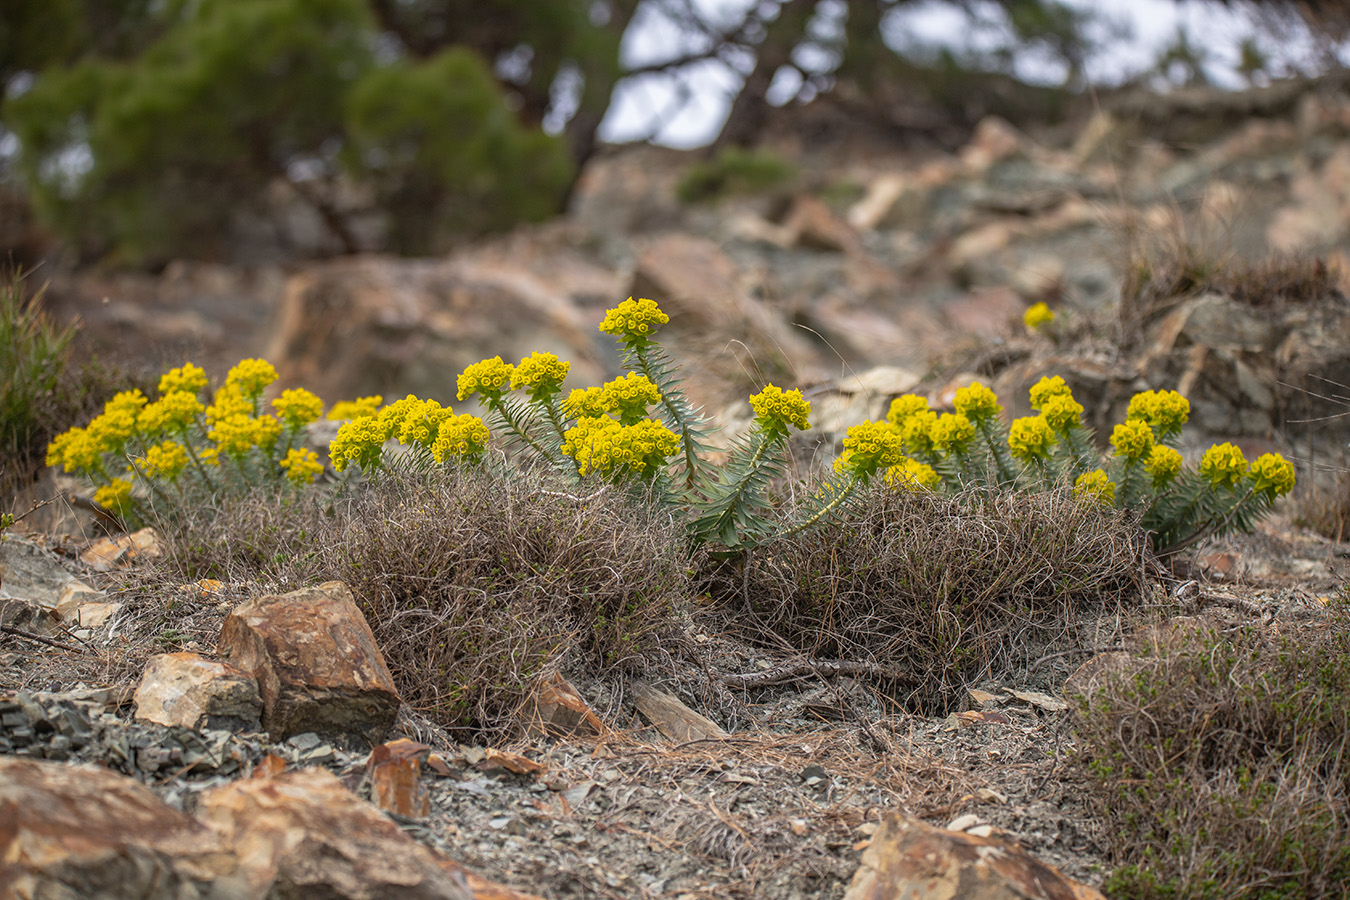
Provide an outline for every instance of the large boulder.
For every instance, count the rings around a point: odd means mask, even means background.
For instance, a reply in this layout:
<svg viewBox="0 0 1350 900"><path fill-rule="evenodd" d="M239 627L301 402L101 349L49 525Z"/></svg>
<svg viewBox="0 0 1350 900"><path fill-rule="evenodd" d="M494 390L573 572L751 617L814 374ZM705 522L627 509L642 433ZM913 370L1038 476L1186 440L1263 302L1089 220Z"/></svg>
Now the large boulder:
<svg viewBox="0 0 1350 900"><path fill-rule="evenodd" d="M352 738L373 746L394 723L400 702L393 680L369 627L345 583L331 581L315 587L252 599L233 610L223 624L217 652L226 662L254 676L263 702L262 724L275 741L306 732Z"/></svg>

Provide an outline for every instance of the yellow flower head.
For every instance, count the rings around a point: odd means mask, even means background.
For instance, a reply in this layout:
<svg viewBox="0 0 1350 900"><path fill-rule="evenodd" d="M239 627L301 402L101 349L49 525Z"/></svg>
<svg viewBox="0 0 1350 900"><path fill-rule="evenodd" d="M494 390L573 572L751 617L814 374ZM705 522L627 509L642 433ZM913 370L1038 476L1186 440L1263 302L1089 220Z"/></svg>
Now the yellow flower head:
<svg viewBox="0 0 1350 900"><path fill-rule="evenodd" d="M95 418L87 427L89 438L104 452L120 453L126 442L137 433L137 422L140 411L148 402L140 390L132 390L118 393L105 404L103 413Z"/></svg>
<svg viewBox="0 0 1350 900"><path fill-rule="evenodd" d="M256 401L261 395L264 389L275 381L278 376L274 367L264 359L243 359L227 373L226 384L235 386L246 399Z"/></svg>
<svg viewBox="0 0 1350 900"><path fill-rule="evenodd" d="M242 414L234 414L217 420L208 432L208 436L216 445L218 450L240 459L254 446L257 433L257 423L252 417Z"/></svg>
<svg viewBox="0 0 1350 900"><path fill-rule="evenodd" d="M1253 489L1258 492L1264 492L1272 499L1290 492L1295 485L1295 471L1293 466L1279 454L1268 453L1262 455L1252 462L1249 473L1253 483Z"/></svg>
<svg viewBox="0 0 1350 900"><path fill-rule="evenodd" d="M437 439L441 423L455 415L450 408L443 407L435 400L430 399L407 405L407 411L401 420L397 436L400 442L408 446L419 445L431 451Z"/></svg>
<svg viewBox="0 0 1350 900"><path fill-rule="evenodd" d="M1155 445L1153 432L1146 422L1139 420L1128 420L1124 423L1118 424L1114 427L1110 442L1117 456L1134 461L1144 458L1151 452Z"/></svg>
<svg viewBox="0 0 1350 900"><path fill-rule="evenodd" d="M1224 486L1233 487L1247 474L1248 464L1241 450L1230 442L1212 446L1203 455L1200 466L1200 473L1215 487Z"/></svg>
<svg viewBox="0 0 1350 900"><path fill-rule="evenodd" d="M1071 390L1061 376L1044 376L1029 391L1031 408L1043 412L1043 406L1050 398L1058 396L1071 396Z"/></svg>
<svg viewBox="0 0 1350 900"><path fill-rule="evenodd" d="M926 398L912 394L906 394L893 399L886 417L888 422L898 427L903 425L904 421L914 415L924 413L929 411L928 403Z"/></svg>
<svg viewBox="0 0 1350 900"><path fill-rule="evenodd" d="M1150 451L1145 464L1146 471L1152 476L1155 487L1161 487L1175 479L1182 469L1182 455L1175 449L1162 445L1155 445Z"/></svg>
<svg viewBox="0 0 1350 900"><path fill-rule="evenodd" d="M95 502L100 506L119 515L124 514L132 508L132 482L122 478L115 478L108 485L98 488L94 495Z"/></svg>
<svg viewBox="0 0 1350 900"><path fill-rule="evenodd" d="M577 420L602 416L608 411L607 398L604 387L593 387L573 389L561 404L565 418L572 420Z"/></svg>
<svg viewBox="0 0 1350 900"><path fill-rule="evenodd" d="M340 401L334 404L327 414L327 419L343 421L355 419L376 414L383 400L382 394L359 398L354 401Z"/></svg>
<svg viewBox="0 0 1350 900"><path fill-rule="evenodd" d="M443 462L452 455L475 460L480 458L490 437L488 429L481 418L468 414L462 414L457 416L450 416L441 421L432 450L433 457L439 462Z"/></svg>
<svg viewBox="0 0 1350 900"><path fill-rule="evenodd" d="M177 390L164 393L159 400L145 406L138 415L138 428L144 435L154 436L166 433L182 435L206 410L196 394L185 390Z"/></svg>
<svg viewBox="0 0 1350 900"><path fill-rule="evenodd" d="M208 425L213 425L220 420L237 416L252 416L254 412L254 402L245 396L238 384L228 382L215 391L212 404L205 409L205 418Z"/></svg>
<svg viewBox="0 0 1350 900"><path fill-rule="evenodd" d="M886 423L865 421L847 429L843 444L844 453L836 461L836 471L847 472L862 480L867 480L878 471L901 463L904 458L902 438Z"/></svg>
<svg viewBox="0 0 1350 900"><path fill-rule="evenodd" d="M761 392L750 396L749 401L755 414L755 422L767 439L771 440L787 435L789 425L802 430L809 429L810 402L804 399L799 389L785 391L769 383Z"/></svg>
<svg viewBox="0 0 1350 900"><path fill-rule="evenodd" d="M299 448L292 448L278 464L286 473L287 478L294 486L299 487L313 483L323 471L324 467L317 455L312 450Z"/></svg>
<svg viewBox="0 0 1350 900"><path fill-rule="evenodd" d="M511 375L510 385L512 389L527 388L531 400L540 400L559 392L570 370L570 362L561 360L552 353L537 352L523 359L514 369Z"/></svg>
<svg viewBox="0 0 1350 900"><path fill-rule="evenodd" d="M661 395L658 386L642 374L630 373L606 383L603 389L603 398L606 411L617 413L621 424L628 425L634 424L647 416L648 407L661 401Z"/></svg>
<svg viewBox="0 0 1350 900"><path fill-rule="evenodd" d="M1041 413L1051 428L1059 434L1081 425L1082 406L1068 394L1059 394L1048 397L1041 406Z"/></svg>
<svg viewBox="0 0 1350 900"><path fill-rule="evenodd" d="M189 461L188 452L183 444L172 441L166 441L148 449L143 461L143 468L147 476L161 478L173 483L186 467Z"/></svg>
<svg viewBox="0 0 1350 900"><path fill-rule="evenodd" d="M1055 314L1045 302L1037 302L1027 309L1024 315L1024 322L1029 328L1036 329L1055 320Z"/></svg>
<svg viewBox="0 0 1350 900"><path fill-rule="evenodd" d="M585 475L595 471L606 476L644 475L651 473L679 449L679 438L662 423L649 419L626 427L608 416L582 418L564 434L563 453L572 457L577 463L580 474Z"/></svg>
<svg viewBox="0 0 1350 900"><path fill-rule="evenodd" d="M158 384L158 392L162 396L177 392L186 392L194 395L205 389L209 383L205 371L189 362L180 367L173 368L162 376Z"/></svg>
<svg viewBox="0 0 1350 900"><path fill-rule="evenodd" d="M935 448L945 453L963 453L976 433L973 423L965 416L959 413L943 413L932 425L929 431L930 440Z"/></svg>
<svg viewBox="0 0 1350 900"><path fill-rule="evenodd" d="M647 342L658 326L669 322L669 316L660 309L654 300L646 299L635 300L631 297L608 311L599 328L601 332L615 336L625 343L642 344Z"/></svg>
<svg viewBox="0 0 1350 900"><path fill-rule="evenodd" d="M355 462L365 471L369 472L378 467L387 435L385 429L377 416L371 415L353 419L343 424L330 444L329 455L336 471L344 471L350 463Z"/></svg>
<svg viewBox="0 0 1350 900"><path fill-rule="evenodd" d="M1055 441L1054 433L1044 416L1030 416L1019 418L1013 421L1009 429L1008 442L1012 455L1017 459L1024 462L1046 458L1051 446Z"/></svg>
<svg viewBox="0 0 1350 900"><path fill-rule="evenodd" d="M461 402L476 393L480 393L490 401L497 400L512 387L513 366L503 361L500 355L469 365L459 377L457 397Z"/></svg>
<svg viewBox="0 0 1350 900"><path fill-rule="evenodd" d="M398 438L401 432L403 422L409 415L421 408L422 401L414 395L410 394L402 399L394 402L379 411L375 418L383 432L382 441Z"/></svg>
<svg viewBox="0 0 1350 900"><path fill-rule="evenodd" d="M61 466L68 474L90 474L102 468L103 447L91 437L85 428L74 427L59 435L49 444L46 462L50 466Z"/></svg>
<svg viewBox="0 0 1350 900"><path fill-rule="evenodd" d="M901 489L914 491L933 488L940 482L940 477L931 466L911 458L907 457L898 464L892 466L885 470L885 480L888 485Z"/></svg>
<svg viewBox="0 0 1350 900"><path fill-rule="evenodd" d="M1098 469L1093 471L1081 474L1075 481L1073 492L1075 497L1093 500L1104 505L1112 505L1114 501L1115 485L1103 470Z"/></svg>
<svg viewBox="0 0 1350 900"><path fill-rule="evenodd" d="M954 406L957 413L974 422L984 421L992 418L1003 411L994 392L979 382L975 382L970 385L957 390L954 401Z"/></svg>
<svg viewBox="0 0 1350 900"><path fill-rule="evenodd" d="M910 454L927 454L933 452L933 442L931 436L932 429L939 417L935 411L925 408L907 415L899 424L898 429L904 449Z"/></svg>
<svg viewBox="0 0 1350 900"><path fill-rule="evenodd" d="M1131 400L1127 410L1127 421L1135 420L1147 422L1157 435L1164 438L1180 432L1181 426L1187 422L1190 410L1188 401L1175 391L1149 391L1137 393Z"/></svg>
<svg viewBox="0 0 1350 900"><path fill-rule="evenodd" d="M284 390L279 397L272 401L273 408L289 430L297 431L320 417L323 411L323 403L318 396L302 388Z"/></svg>

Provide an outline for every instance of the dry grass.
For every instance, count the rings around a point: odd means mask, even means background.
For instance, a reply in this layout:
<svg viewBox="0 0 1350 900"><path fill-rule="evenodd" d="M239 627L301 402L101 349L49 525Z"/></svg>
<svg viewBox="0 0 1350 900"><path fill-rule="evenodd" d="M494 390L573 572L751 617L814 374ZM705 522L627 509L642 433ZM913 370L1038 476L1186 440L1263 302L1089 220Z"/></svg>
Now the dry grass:
<svg viewBox="0 0 1350 900"><path fill-rule="evenodd" d="M1064 493L950 497L877 488L863 498L846 522L828 525L766 546L711 575L712 592L722 603L728 629L750 641L808 656L871 663L891 674L904 705L924 714L946 714L960 698L966 685L985 679L1025 684L1029 667L1044 653L1094 641L1097 616L1139 600L1147 542L1142 532L1116 513L1076 502Z"/></svg>

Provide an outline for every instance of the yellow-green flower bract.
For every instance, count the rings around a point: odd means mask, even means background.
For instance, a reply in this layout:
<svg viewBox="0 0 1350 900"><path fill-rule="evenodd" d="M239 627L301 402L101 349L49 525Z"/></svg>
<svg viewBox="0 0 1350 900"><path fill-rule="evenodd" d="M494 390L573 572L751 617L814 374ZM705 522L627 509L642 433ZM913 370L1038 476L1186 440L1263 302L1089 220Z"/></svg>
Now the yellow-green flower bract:
<svg viewBox="0 0 1350 900"><path fill-rule="evenodd" d="M481 393L486 399L495 400L511 389L513 366L503 361L500 355L469 365L458 378L457 387L457 397L461 402L476 393Z"/></svg>
<svg viewBox="0 0 1350 900"><path fill-rule="evenodd" d="M749 397L749 401L755 414L755 421L762 433L770 439L787 435L789 425L802 430L809 430L810 404L796 388L786 392L774 385L768 384L760 392Z"/></svg>
<svg viewBox="0 0 1350 900"><path fill-rule="evenodd" d="M843 453L835 460L835 471L846 472L864 480L868 479L878 471L901 463L905 459L901 437L887 423L865 421L847 429L843 444Z"/></svg>
<svg viewBox="0 0 1350 900"><path fill-rule="evenodd" d="M89 423L86 430L90 440L103 452L119 453L127 442L137 433L137 421L140 411L146 405L147 400L140 390L121 391L105 404L104 411Z"/></svg>
<svg viewBox="0 0 1350 900"><path fill-rule="evenodd" d="M148 476L160 478L172 482L176 480L189 463L188 451L182 444L172 441L166 441L148 449L142 463L143 469Z"/></svg>
<svg viewBox="0 0 1350 900"><path fill-rule="evenodd" d="M240 459L256 446L264 450L270 450L275 444L281 433L281 424L277 419L269 415L254 417L239 414L235 414L218 420L208 433L208 437L215 443L220 451Z"/></svg>
<svg viewBox="0 0 1350 900"><path fill-rule="evenodd" d="M280 468L286 471L288 480L294 485L298 487L313 483L322 472L324 468L318 457L312 450L299 448L292 448L287 453L285 457L279 461Z"/></svg>
<svg viewBox="0 0 1350 900"><path fill-rule="evenodd" d="M604 384L603 397L606 411L618 414L621 424L633 424L647 416L648 407L661 401L661 395L658 386L645 376L637 373L629 373Z"/></svg>
<svg viewBox="0 0 1350 900"><path fill-rule="evenodd" d="M1278 454L1268 453L1262 455L1252 462L1249 473L1253 483L1253 489L1258 492L1263 492L1269 495L1271 499L1289 493L1295 485L1295 471L1293 465Z"/></svg>
<svg viewBox="0 0 1350 900"><path fill-rule="evenodd" d="M114 479L107 485L98 488L94 495L95 502L104 508L119 514L126 512L132 505L132 482L120 477Z"/></svg>
<svg viewBox="0 0 1350 900"><path fill-rule="evenodd" d="M598 328L601 332L612 335L627 343L634 342L640 343L647 341L658 326L669 322L669 316L660 309L655 301L648 299L635 300L631 297L614 308L609 310Z"/></svg>
<svg viewBox="0 0 1350 900"><path fill-rule="evenodd" d="M1110 481L1105 471L1098 469L1093 471L1081 474L1075 481L1073 489L1073 496L1094 500L1105 505L1114 504L1115 484Z"/></svg>
<svg viewBox="0 0 1350 900"><path fill-rule="evenodd" d="M642 475L659 466L679 449L679 438L662 423L649 419L626 426L607 416L582 418L565 432L562 452L575 460L580 474L584 475L595 472L605 475L632 473Z"/></svg>
<svg viewBox="0 0 1350 900"><path fill-rule="evenodd" d="M1146 422L1161 439L1179 432L1188 419L1190 409L1188 401L1175 391L1156 391L1150 390L1135 394L1128 405L1126 421L1138 420Z"/></svg>
<svg viewBox="0 0 1350 900"><path fill-rule="evenodd" d="M910 417L930 411L927 400L923 397L912 394L906 394L893 399L885 419L893 425L899 427Z"/></svg>
<svg viewBox="0 0 1350 900"><path fill-rule="evenodd" d="M276 370L270 363L262 359L251 358L242 360L227 373L226 384L235 386L243 396L255 402L266 387L273 383L278 377Z"/></svg>
<svg viewBox="0 0 1350 900"><path fill-rule="evenodd" d="M1041 414L1054 431L1061 433L1080 425L1083 406L1067 394L1059 394L1046 397L1040 408Z"/></svg>
<svg viewBox="0 0 1350 900"><path fill-rule="evenodd" d="M367 472L378 466L387 436L384 427L377 416L371 415L350 420L341 426L329 447L329 454L336 471L344 471L350 463L355 462Z"/></svg>
<svg viewBox="0 0 1350 900"><path fill-rule="evenodd" d="M182 434L196 422L197 418L205 413L205 408L195 393L184 390L166 392L157 400L145 406L138 415L137 426L142 434L148 436L157 436L161 434Z"/></svg>
<svg viewBox="0 0 1350 900"><path fill-rule="evenodd" d="M929 430L929 437L934 447L945 453L963 453L976 433L974 424L965 416L959 413L944 413L938 417Z"/></svg>
<svg viewBox="0 0 1350 900"><path fill-rule="evenodd" d="M439 462L444 462L450 455L476 459L480 457L490 437L488 428L479 417L468 414L447 417L441 421L436 439L432 447L433 457Z"/></svg>
<svg viewBox="0 0 1350 900"><path fill-rule="evenodd" d="M220 420L237 416L251 417L254 412L254 404L243 392L239 385L227 382L215 392L211 405L205 409L205 419L208 425L213 425Z"/></svg>
<svg viewBox="0 0 1350 900"><path fill-rule="evenodd" d="M1023 462L1030 462L1037 459L1045 459L1055 439L1054 433L1046 419L1040 415L1017 418L1013 421L1009 429L1008 442L1011 453L1017 459Z"/></svg>
<svg viewBox="0 0 1350 900"><path fill-rule="evenodd" d="M1058 396L1071 396L1071 390L1061 376L1043 376L1029 391L1031 408L1043 412L1043 406L1050 398Z"/></svg>
<svg viewBox="0 0 1350 900"><path fill-rule="evenodd" d="M884 476L887 484L897 488L908 490L933 489L939 482L941 477L932 467L915 459L906 457L901 462L886 469Z"/></svg>
<svg viewBox="0 0 1350 900"><path fill-rule="evenodd" d="M409 394L403 398L392 403L380 410L375 417L382 431L382 440L398 439L405 418L415 410L420 409L422 401L413 394Z"/></svg>
<svg viewBox="0 0 1350 900"><path fill-rule="evenodd" d="M75 427L57 436L49 445L46 463L51 466L61 466L68 474L90 474L101 466L104 449L101 444L92 437L85 428Z"/></svg>
<svg viewBox="0 0 1350 900"><path fill-rule="evenodd" d="M376 414L383 400L383 395L374 395L351 401L340 401L334 404L325 417L330 420L350 420Z"/></svg>
<svg viewBox="0 0 1350 900"><path fill-rule="evenodd" d="M527 388L531 399L539 400L559 392L570 370L570 362L560 360L554 353L536 352L521 360L515 367L511 374L510 385L512 389Z"/></svg>
<svg viewBox="0 0 1350 900"><path fill-rule="evenodd" d="M954 400L954 406L957 414L962 415L972 422L977 422L991 419L1003 411L994 392L979 382L975 382L970 385L957 390Z"/></svg>
<svg viewBox="0 0 1350 900"><path fill-rule="evenodd" d="M1152 430L1146 422L1139 420L1128 420L1115 426L1110 441L1117 455L1129 460L1136 461L1148 455L1156 445Z"/></svg>
<svg viewBox="0 0 1350 900"><path fill-rule="evenodd" d="M1024 322L1028 327L1035 329L1054 320L1055 314L1044 301L1033 304L1024 314Z"/></svg>
<svg viewBox="0 0 1350 900"><path fill-rule="evenodd" d="M932 429L938 418L938 414L933 410L925 408L905 417L898 426L898 432L901 437L903 446L906 452L914 454L926 454L933 452L933 442L931 436Z"/></svg>
<svg viewBox="0 0 1350 900"><path fill-rule="evenodd" d="M1199 473L1215 487L1224 486L1233 487L1247 474L1248 464L1241 450L1230 442L1212 446L1203 455L1200 466Z"/></svg>
<svg viewBox="0 0 1350 900"><path fill-rule="evenodd" d="M323 411L323 402L318 396L302 388L284 390L279 397L272 401L273 409L289 429L297 431L320 417Z"/></svg>
<svg viewBox="0 0 1350 900"><path fill-rule="evenodd" d="M158 392L162 396L177 392L185 392L194 395L205 389L208 385L208 377L203 369L188 362L180 367L173 368L161 376L158 385Z"/></svg>
<svg viewBox="0 0 1350 900"><path fill-rule="evenodd" d="M419 445L430 451L436 442L440 427L443 422L455 414L450 408L441 406L438 401L431 399L410 402L399 424L397 437L400 442L408 446Z"/></svg>
<svg viewBox="0 0 1350 900"><path fill-rule="evenodd" d="M568 419L573 420L602 416L608 411L608 407L606 393L603 387L592 386L572 390L562 404L564 416Z"/></svg>
<svg viewBox="0 0 1350 900"><path fill-rule="evenodd" d="M1180 473L1183 461L1180 453L1175 449L1162 445L1155 445L1151 450L1145 463L1145 469L1152 476L1155 487L1160 487L1172 481Z"/></svg>

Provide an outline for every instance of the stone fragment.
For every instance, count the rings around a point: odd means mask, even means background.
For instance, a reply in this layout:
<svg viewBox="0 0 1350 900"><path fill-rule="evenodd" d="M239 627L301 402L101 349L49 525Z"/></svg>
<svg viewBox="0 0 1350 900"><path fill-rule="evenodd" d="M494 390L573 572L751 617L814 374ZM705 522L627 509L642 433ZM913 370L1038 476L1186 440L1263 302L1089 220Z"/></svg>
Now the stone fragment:
<svg viewBox="0 0 1350 900"><path fill-rule="evenodd" d="M871 230L878 227L910 186L909 179L902 173L887 173L871 180L863 197L848 210L847 217L848 224L859 230Z"/></svg>
<svg viewBox="0 0 1350 900"><path fill-rule="evenodd" d="M636 707L665 737L678 743L708 739L721 739L727 737L727 733L709 719L690 709L675 696L639 682L633 685L633 694Z"/></svg>
<svg viewBox="0 0 1350 900"><path fill-rule="evenodd" d="M1034 858L1019 847L992 834L983 835L939 829L903 814L889 814L863 854L861 862L843 900L983 900L1105 900L1098 891L1068 879L1056 869Z"/></svg>
<svg viewBox="0 0 1350 900"><path fill-rule="evenodd" d="M107 571L116 567L127 564L139 558L157 558L161 553L158 536L153 528L143 528L133 533L117 535L102 538L92 543L80 556L82 562L98 571Z"/></svg>
<svg viewBox="0 0 1350 900"><path fill-rule="evenodd" d="M1006 120L996 116L987 116L976 125L970 141L958 152L962 162L971 173L982 174L996 163L1026 151L1029 146L1029 140Z"/></svg>
<svg viewBox="0 0 1350 900"><path fill-rule="evenodd" d="M400 739L379 745L373 749L366 763L366 770L371 782L371 801L382 810L408 818L424 818L430 814L430 797L428 789L421 781L421 768L428 758L431 747L406 739Z"/></svg>
<svg viewBox="0 0 1350 900"><path fill-rule="evenodd" d="M532 700L527 707L530 711L527 718L531 730L574 736L586 735L595 736L606 734L609 730L570 683L556 673L551 677L537 684Z"/></svg>
<svg viewBox="0 0 1350 900"><path fill-rule="evenodd" d="M805 194L796 198L784 224L795 233L797 245L805 248L828 251L853 252L861 250L858 235L847 223L839 219L826 203L813 195Z"/></svg>
<svg viewBox="0 0 1350 900"><path fill-rule="evenodd" d="M77 621L77 611L85 603L107 601L106 595L77 579L57 556L38 544L10 534L1 534L0 539L0 623L45 634L57 632L61 624Z"/></svg>
<svg viewBox="0 0 1350 900"><path fill-rule="evenodd" d="M262 702L255 680L249 673L223 662L206 659L195 653L179 652L154 656L148 661L135 695L136 719L168 726L245 731L257 731L260 726Z"/></svg>
<svg viewBox="0 0 1350 900"><path fill-rule="evenodd" d="M329 582L283 595L262 596L242 604L228 615L222 628L218 651L223 659L255 677L263 703L262 725L276 741L309 731L324 735L353 737L373 746L394 723L400 702L394 683L369 627L345 583Z"/></svg>
<svg viewBox="0 0 1350 900"><path fill-rule="evenodd" d="M251 892L226 841L199 821L162 803L150 790L132 780L102 768L0 757L0 897L98 898L102 900L209 900L250 900L263 894Z"/></svg>

